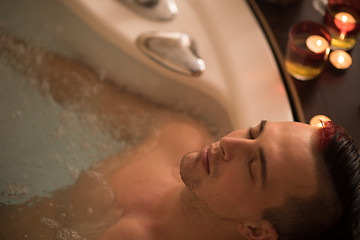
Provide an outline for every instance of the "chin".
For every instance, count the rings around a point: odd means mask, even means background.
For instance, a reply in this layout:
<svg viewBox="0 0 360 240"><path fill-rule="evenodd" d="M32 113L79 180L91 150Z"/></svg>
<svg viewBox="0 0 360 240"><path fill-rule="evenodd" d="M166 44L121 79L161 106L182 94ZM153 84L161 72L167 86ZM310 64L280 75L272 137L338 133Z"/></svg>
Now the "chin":
<svg viewBox="0 0 360 240"><path fill-rule="evenodd" d="M200 151L193 151L195 152L190 152L184 155L181 161L180 169L182 168L186 168L191 169L195 168L200 160Z"/></svg>
<svg viewBox="0 0 360 240"><path fill-rule="evenodd" d="M201 183L202 182L201 177L199 173L199 169L196 167L199 165L200 159L200 151L195 151L197 152L191 152L184 155L181 161L180 170L180 175L182 180L187 187L191 190L193 190L198 187Z"/></svg>

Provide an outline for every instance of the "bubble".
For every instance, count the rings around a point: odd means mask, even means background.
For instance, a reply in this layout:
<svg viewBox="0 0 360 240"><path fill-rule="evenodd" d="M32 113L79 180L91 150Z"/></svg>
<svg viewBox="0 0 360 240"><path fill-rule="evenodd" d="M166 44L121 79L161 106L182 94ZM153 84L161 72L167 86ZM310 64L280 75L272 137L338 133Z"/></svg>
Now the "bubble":
<svg viewBox="0 0 360 240"><path fill-rule="evenodd" d="M42 217L44 218L41 218L40 222L46 225L51 228L55 229L60 227L60 224L54 220L48 218Z"/></svg>
<svg viewBox="0 0 360 240"><path fill-rule="evenodd" d="M77 231L67 228L62 228L57 231L55 239L58 240L85 240L85 238L82 238Z"/></svg>
<svg viewBox="0 0 360 240"><path fill-rule="evenodd" d="M88 207L88 212L89 214L93 214L93 209L90 207Z"/></svg>
<svg viewBox="0 0 360 240"><path fill-rule="evenodd" d="M29 190L27 186L25 185L15 184L11 183L4 186L2 191L0 194L0 199L3 203L3 199L10 200L21 198L25 196L25 195L29 193Z"/></svg>

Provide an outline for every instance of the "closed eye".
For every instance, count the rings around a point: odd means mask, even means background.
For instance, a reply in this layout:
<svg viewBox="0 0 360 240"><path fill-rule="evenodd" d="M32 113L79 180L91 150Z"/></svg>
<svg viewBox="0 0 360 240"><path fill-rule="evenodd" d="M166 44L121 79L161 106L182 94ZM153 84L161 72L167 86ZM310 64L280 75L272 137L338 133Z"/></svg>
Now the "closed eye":
<svg viewBox="0 0 360 240"><path fill-rule="evenodd" d="M249 127L248 131L248 135L250 139L254 140L255 139L252 133L252 127Z"/></svg>
<svg viewBox="0 0 360 240"><path fill-rule="evenodd" d="M249 138L253 140L260 136L260 135L262 132L267 122L266 120L263 120L259 125L253 128L249 126L248 133ZM253 131L255 131L255 137L253 132Z"/></svg>

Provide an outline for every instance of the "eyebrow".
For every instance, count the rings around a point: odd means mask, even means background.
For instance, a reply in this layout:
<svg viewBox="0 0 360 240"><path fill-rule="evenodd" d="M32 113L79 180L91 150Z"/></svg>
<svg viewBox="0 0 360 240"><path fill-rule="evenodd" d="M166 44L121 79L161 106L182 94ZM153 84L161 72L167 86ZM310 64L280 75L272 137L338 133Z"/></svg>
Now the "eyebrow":
<svg viewBox="0 0 360 240"><path fill-rule="evenodd" d="M258 151L259 151L260 160L261 164L261 169L262 183L262 187L264 188L266 184L267 172L267 163L264 152L262 147L259 147ZM260 136L260 135L263 131L267 122L268 121L263 120L262 122L261 120L259 132L258 136Z"/></svg>
<svg viewBox="0 0 360 240"><path fill-rule="evenodd" d="M259 134L257 135L260 135L263 131L267 122L266 120L262 120L260 124Z"/></svg>

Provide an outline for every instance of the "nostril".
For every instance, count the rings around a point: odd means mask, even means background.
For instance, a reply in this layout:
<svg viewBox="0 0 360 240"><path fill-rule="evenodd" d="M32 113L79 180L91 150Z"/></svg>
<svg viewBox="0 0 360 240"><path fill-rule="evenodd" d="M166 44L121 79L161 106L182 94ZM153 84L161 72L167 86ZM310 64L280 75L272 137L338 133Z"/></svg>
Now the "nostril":
<svg viewBox="0 0 360 240"><path fill-rule="evenodd" d="M228 153L231 153L227 150L226 149L226 145L224 140L222 140L224 139L220 140L219 148L220 150L220 154L221 154L223 159L225 160L223 161L229 161L230 159L230 154Z"/></svg>
<svg viewBox="0 0 360 240"><path fill-rule="evenodd" d="M223 160L226 162L229 162L231 159L231 155L230 154L225 152L223 156Z"/></svg>
<svg viewBox="0 0 360 240"><path fill-rule="evenodd" d="M220 144L220 149L222 153L223 156L225 156L225 152L221 145Z"/></svg>

